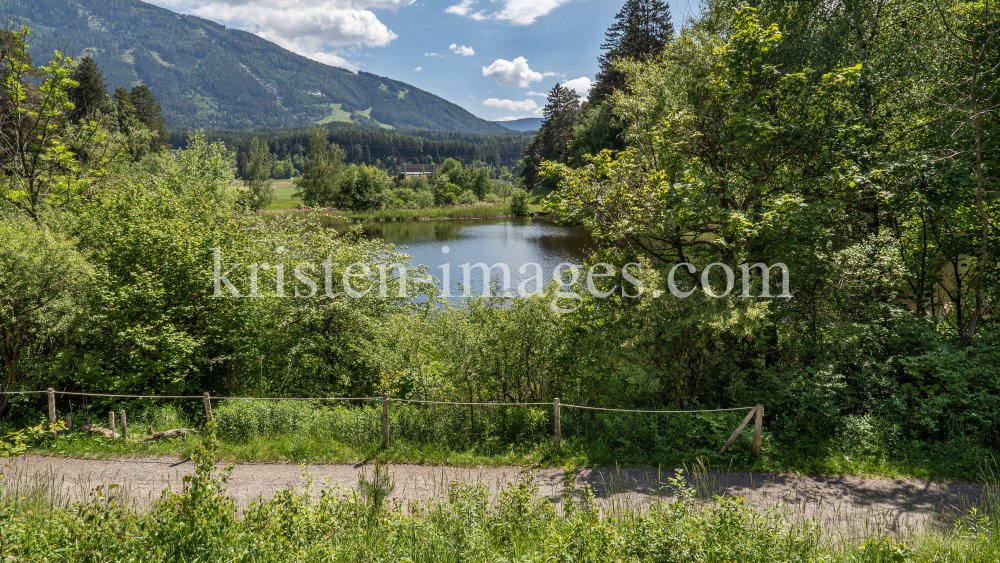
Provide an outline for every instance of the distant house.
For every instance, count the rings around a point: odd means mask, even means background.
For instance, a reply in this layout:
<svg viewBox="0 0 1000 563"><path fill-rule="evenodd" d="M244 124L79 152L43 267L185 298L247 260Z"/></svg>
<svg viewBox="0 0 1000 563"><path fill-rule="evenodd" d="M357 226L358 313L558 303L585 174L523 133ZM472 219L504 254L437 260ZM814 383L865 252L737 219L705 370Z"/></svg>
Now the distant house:
<svg viewBox="0 0 1000 563"><path fill-rule="evenodd" d="M405 163L395 166L396 174L402 174L408 176L429 176L444 165L438 164L409 164Z"/></svg>

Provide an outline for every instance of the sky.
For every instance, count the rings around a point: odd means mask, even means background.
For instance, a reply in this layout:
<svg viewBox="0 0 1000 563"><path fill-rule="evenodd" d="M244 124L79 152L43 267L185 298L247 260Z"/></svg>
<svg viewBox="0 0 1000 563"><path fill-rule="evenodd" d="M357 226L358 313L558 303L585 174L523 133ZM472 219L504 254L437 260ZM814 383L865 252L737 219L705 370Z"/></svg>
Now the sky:
<svg viewBox="0 0 1000 563"><path fill-rule="evenodd" d="M357 71L361 70L405 82L444 98L487 120L502 120L540 116L546 93L558 82L585 96L598 70L597 60L605 33L625 0L144 0L176 12L195 15L230 27L245 30L313 60ZM699 0L678 0L669 3L676 28L697 12Z"/></svg>

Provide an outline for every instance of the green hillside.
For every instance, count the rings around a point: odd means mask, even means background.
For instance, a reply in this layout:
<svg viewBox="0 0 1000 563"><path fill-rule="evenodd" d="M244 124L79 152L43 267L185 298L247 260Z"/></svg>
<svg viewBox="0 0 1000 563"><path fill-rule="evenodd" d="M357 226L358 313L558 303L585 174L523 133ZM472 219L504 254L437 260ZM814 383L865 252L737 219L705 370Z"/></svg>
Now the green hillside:
<svg viewBox="0 0 1000 563"><path fill-rule="evenodd" d="M1 13L33 28L35 35L30 52L37 63L46 61L57 47L80 56L90 55L103 70L111 88L142 83L150 87L162 105L168 127L179 129L240 129L264 126L285 127L344 121L402 129L424 129L476 132L505 132L504 126L478 118L461 107L413 86L365 72L356 73L325 65L287 51L248 32L233 29L193 16L185 16L136 0L0 0Z"/></svg>

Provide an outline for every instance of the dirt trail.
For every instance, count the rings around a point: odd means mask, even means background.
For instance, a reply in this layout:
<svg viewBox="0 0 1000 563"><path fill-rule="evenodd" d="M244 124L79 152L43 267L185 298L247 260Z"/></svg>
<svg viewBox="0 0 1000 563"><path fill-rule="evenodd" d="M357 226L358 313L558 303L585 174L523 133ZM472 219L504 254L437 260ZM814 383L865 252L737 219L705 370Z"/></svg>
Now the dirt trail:
<svg viewBox="0 0 1000 563"><path fill-rule="evenodd" d="M950 526L949 516L957 510L976 506L987 494L982 484L946 483L913 480L848 477L815 477L777 474L710 473L686 477L696 486L700 498L710 499L717 495L744 497L747 503L762 509L778 504L794 522L819 521L829 533L854 535L878 532L895 535L929 526ZM86 499L97 485L120 485L116 490L141 507L159 496L164 489L181 490L183 476L194 470L192 462L166 458L148 459L90 460L32 456L7 461L8 483L55 485L65 499L76 502ZM356 486L360 472L372 465L348 465L235 464L226 490L242 509L260 496L268 498L277 490L302 487L304 470L313 476L316 490L328 489L335 483L347 490ZM397 485L393 497L426 500L442 497L451 482L483 483L495 494L509 482L518 482L526 478L523 467L459 468L393 464L388 467ZM655 469L578 469L577 484L592 486L603 511L611 513L621 510L643 510L657 499L669 494L664 486L672 473L658 473ZM532 473L540 494L557 501L562 493L563 471L543 468Z"/></svg>

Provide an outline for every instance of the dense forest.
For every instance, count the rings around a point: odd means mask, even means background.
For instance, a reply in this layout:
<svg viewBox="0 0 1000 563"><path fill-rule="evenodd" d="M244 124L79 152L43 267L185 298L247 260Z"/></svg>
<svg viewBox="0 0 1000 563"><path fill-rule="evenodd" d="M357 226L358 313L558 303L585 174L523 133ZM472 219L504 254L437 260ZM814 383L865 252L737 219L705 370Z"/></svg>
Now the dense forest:
<svg viewBox="0 0 1000 563"><path fill-rule="evenodd" d="M322 126L327 132L327 141L338 145L343 149L347 163L374 165L378 163L388 169L402 163L442 163L449 158L459 158L466 162L479 162L498 168L516 166L531 139L531 134L509 131L505 134L466 133L445 131L413 130L402 133L350 124L329 124ZM237 154L240 175L244 170L245 157L254 138L260 139L267 147L274 160L279 162L290 161L296 172L301 173L310 145L312 128L290 128L286 129L268 129L213 131L206 134L207 138L220 141ZM169 140L174 147L186 147L190 132L173 132Z"/></svg>
<svg viewBox="0 0 1000 563"><path fill-rule="evenodd" d="M365 72L354 73L345 69L327 66L292 53L247 32L233 29L193 16L182 15L136 0L0 0L0 13L34 29L30 52L36 61L48 61L57 48L79 58L90 56L103 69L111 89L144 84L156 93L168 126L175 129L218 129L302 126L331 121L355 122L399 129L429 129L478 132L505 132L509 130L499 124L479 119L459 106L407 84Z"/></svg>

